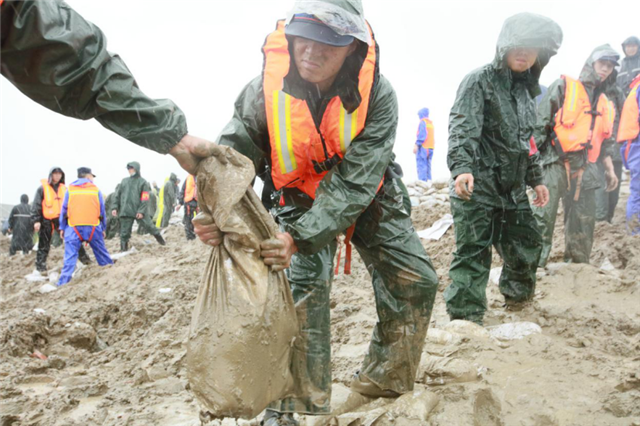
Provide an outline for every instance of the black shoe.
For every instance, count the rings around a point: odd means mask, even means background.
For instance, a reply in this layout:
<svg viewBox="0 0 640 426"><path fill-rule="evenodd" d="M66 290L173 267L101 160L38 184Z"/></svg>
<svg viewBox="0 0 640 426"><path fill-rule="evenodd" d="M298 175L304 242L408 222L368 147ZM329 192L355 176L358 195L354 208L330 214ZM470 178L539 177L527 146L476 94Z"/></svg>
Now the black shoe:
<svg viewBox="0 0 640 426"><path fill-rule="evenodd" d="M261 422L260 421L260 426L299 426L299 422L294 419L292 414L288 413L282 413L269 409L267 409L263 418Z"/></svg>
<svg viewBox="0 0 640 426"><path fill-rule="evenodd" d="M162 236L163 235L158 234L154 236L156 240L159 244L163 246L167 244Z"/></svg>
<svg viewBox="0 0 640 426"><path fill-rule="evenodd" d="M128 251L128 242L123 242L121 241L120 247L121 246L120 250L121 252L125 252Z"/></svg>

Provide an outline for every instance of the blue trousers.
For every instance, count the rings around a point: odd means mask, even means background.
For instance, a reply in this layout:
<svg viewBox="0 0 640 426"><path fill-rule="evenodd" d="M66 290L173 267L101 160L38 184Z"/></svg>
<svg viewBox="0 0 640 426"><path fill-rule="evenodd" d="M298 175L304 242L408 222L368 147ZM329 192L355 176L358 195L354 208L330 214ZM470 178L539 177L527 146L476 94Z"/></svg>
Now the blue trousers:
<svg viewBox="0 0 640 426"><path fill-rule="evenodd" d="M65 255L64 256L64 265L57 285L60 286L69 282L75 269L79 251L83 241L88 241L90 237L89 245L92 249L97 262L101 266L109 264L114 264L106 248L102 232L102 228L99 224L91 236L93 227L89 226L81 226L75 227L82 238L82 240L72 227L68 227L64 234Z"/></svg>
<svg viewBox="0 0 640 426"><path fill-rule="evenodd" d="M426 149L419 145L418 150L416 155L417 167L418 176L419 180L426 181L432 180L431 166L433 154L433 149Z"/></svg>
<svg viewBox="0 0 640 426"><path fill-rule="evenodd" d="M629 230L632 235L640 235L640 140L636 140L628 146L629 142L625 142L621 148L621 152L624 164L630 172L630 195L628 199L627 206L626 217ZM628 158L626 154L627 147L629 147Z"/></svg>

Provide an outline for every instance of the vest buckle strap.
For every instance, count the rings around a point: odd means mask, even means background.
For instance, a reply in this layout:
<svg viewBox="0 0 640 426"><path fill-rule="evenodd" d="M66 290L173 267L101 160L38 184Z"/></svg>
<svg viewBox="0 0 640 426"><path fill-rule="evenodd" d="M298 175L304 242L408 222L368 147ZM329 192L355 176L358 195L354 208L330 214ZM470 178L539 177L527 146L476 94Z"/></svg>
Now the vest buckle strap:
<svg viewBox="0 0 640 426"><path fill-rule="evenodd" d="M337 154L336 154L322 162L312 161L315 172L319 174L324 172L328 172L330 170L335 166L340 163L341 159Z"/></svg>

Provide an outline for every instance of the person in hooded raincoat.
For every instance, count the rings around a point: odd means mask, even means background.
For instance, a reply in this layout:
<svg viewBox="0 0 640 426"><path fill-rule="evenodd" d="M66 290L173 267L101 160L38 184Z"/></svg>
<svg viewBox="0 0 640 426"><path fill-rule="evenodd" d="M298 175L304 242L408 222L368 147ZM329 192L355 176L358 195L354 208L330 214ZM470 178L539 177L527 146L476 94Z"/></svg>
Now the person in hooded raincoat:
<svg viewBox="0 0 640 426"><path fill-rule="evenodd" d="M15 255L20 249L25 254L29 254L34 244L33 239L33 225L31 215L31 209L29 205L29 199L27 195L23 194L20 199L20 203L12 208L8 221L9 230L12 235L11 243L9 251L10 256Z"/></svg>
<svg viewBox="0 0 640 426"><path fill-rule="evenodd" d="M160 209L156 223L156 227L160 228L164 228L168 226L172 214L177 204L177 198L176 187L178 179L175 173L171 173L169 178L165 182L164 186L160 191L158 203L160 207Z"/></svg>
<svg viewBox="0 0 640 426"><path fill-rule="evenodd" d="M534 136L539 145L544 174L544 181L550 192L550 201L545 207L534 207L534 214L543 234L543 249L539 264L540 268L546 265L551 249L559 201L563 199L565 234L565 247L564 260L573 263L588 263L593 243L596 215L596 190L604 185L601 172L596 162L601 162L606 171L606 190L610 192L618 186L618 179L612 162L613 144L612 134L603 126L600 131L595 127L599 121L590 121L593 126L592 136L593 148L560 154L559 150L562 145L556 134L563 126L559 124L562 119L568 86L576 87L576 97L581 86L584 88L594 111L600 104L601 95L606 96L607 91L612 89L619 93L615 85L615 66L619 57L618 53L607 44L596 48L585 62L578 80L574 83L565 76L555 81L550 87L538 106L536 130ZM597 139L603 140L598 158L589 160L587 156L596 155ZM599 119L618 121L615 117L607 117L607 114L599 114ZM575 110L575 106L570 105L568 110ZM578 182L581 188L578 193Z"/></svg>
<svg viewBox="0 0 640 426"><path fill-rule="evenodd" d="M118 55L108 52L106 37L98 27L86 20L62 0L35 1L31 0L0 0L0 40L2 63L0 70L4 77L30 99L57 113L83 120L94 118L106 128L136 144L163 154L171 154L186 171L194 173L200 159L211 155L220 156L221 151L211 142L188 134L185 115L172 101L164 99L156 100L149 98L140 90L136 81L124 62Z"/></svg>
<svg viewBox="0 0 640 426"><path fill-rule="evenodd" d="M640 74L640 38L633 36L629 36L622 44L623 52L626 56L623 60L619 71L617 75L617 83L626 98L630 92L633 80Z"/></svg>
<svg viewBox="0 0 640 426"><path fill-rule="evenodd" d="M355 0L309 1L296 1L288 20L277 22L276 30L267 37L263 50L265 58L263 73L248 84L237 98L233 117L219 136L219 143L232 147L252 160L258 176L265 181L264 200L283 230L276 238L262 243L264 262L278 270L286 267L302 333L294 342L292 368L295 383L292 396L272 403L263 421L266 426L297 424L290 413L325 414L330 412L331 375L330 344L330 294L338 236L343 233L350 237L371 275L379 317L363 365L352 383L352 389L368 396L397 396L413 389L438 283L437 275L411 223L411 203L393 154L398 115L396 95L390 83L379 71L379 47L363 17L362 3ZM197 224L196 233L200 239L213 245L220 244L222 237L216 225Z"/></svg>
<svg viewBox="0 0 640 426"><path fill-rule="evenodd" d="M435 139L433 124L429 118L429 108L423 108L417 113L420 119L420 123L418 128L416 141L414 145L413 152L416 157L418 177L419 180L430 182L432 179L432 162Z"/></svg>
<svg viewBox="0 0 640 426"><path fill-rule="evenodd" d="M187 240L194 240L196 237L194 230L193 219L198 211L196 177L190 174L189 173L182 186L179 197L179 203L183 206L184 210L183 222L185 229L185 233Z"/></svg>
<svg viewBox="0 0 640 426"><path fill-rule="evenodd" d="M36 256L36 271L43 273L47 272L47 260L54 234L59 236L59 221L62 204L66 192L65 179L65 175L62 169L58 167L53 167L50 171L47 179L41 180L41 185L36 192L32 206L32 220L35 232L39 232L38 244L38 248ZM82 246L79 252L79 260L84 264L88 264L92 262Z"/></svg>
<svg viewBox="0 0 640 426"><path fill-rule="evenodd" d="M631 89L625 102L621 116L621 122L617 136L617 141L622 144L620 148L620 152L625 166L630 172L630 193L627 204L626 213L627 224L629 230L632 235L640 235L640 74L630 84Z"/></svg>
<svg viewBox="0 0 640 426"><path fill-rule="evenodd" d="M106 239L111 239L120 234L120 225L119 218L108 213L106 221ZM116 203L116 195L120 188L120 184L118 184L115 189L115 191L108 195L105 201L106 209L107 213L117 209Z"/></svg>
<svg viewBox="0 0 640 426"><path fill-rule="evenodd" d="M547 202L548 192L542 181L542 172L535 143L532 138L535 121L535 97L540 93L539 78L543 69L562 44L562 32L559 26L549 18L529 13L521 13L508 18L504 23L498 39L494 61L468 74L459 87L454 105L450 112L448 164L452 177L450 187L451 203L456 241L456 249L449 273L452 283L443 291L450 319L463 319L482 324L487 305L486 290L491 264L491 245L495 246L504 261L499 287L507 305L517 305L533 298L536 282L536 270L541 248L541 236L532 213L526 190L527 185L534 188L536 195L535 204L542 205Z"/></svg>
<svg viewBox="0 0 640 426"><path fill-rule="evenodd" d="M149 192L149 199L147 209L147 213L152 223L154 223L154 219L156 216L158 209L158 197L152 187L152 189ZM149 233L145 227L139 226L137 231L138 235L145 235Z"/></svg>
<svg viewBox="0 0 640 426"><path fill-rule="evenodd" d="M60 218L60 231L64 239L65 246L64 263L57 285L62 286L71 280L75 268L79 250L85 243L91 246L97 262L101 267L113 263L106 247L104 239L106 227L106 216L105 203L102 193L93 183L95 176L90 168L80 167L78 171L78 179L71 184L66 192L62 206Z"/></svg>
<svg viewBox="0 0 640 426"><path fill-rule="evenodd" d="M140 164L137 162L131 162L126 165L130 175L122 180L119 191L116 192L115 208L111 212L112 216L118 216L120 221L121 252L127 251L133 225L135 221L156 239L160 245L165 245L165 241L161 235L159 229L154 226L148 213L148 207L150 187L147 181L141 176L140 169Z"/></svg>

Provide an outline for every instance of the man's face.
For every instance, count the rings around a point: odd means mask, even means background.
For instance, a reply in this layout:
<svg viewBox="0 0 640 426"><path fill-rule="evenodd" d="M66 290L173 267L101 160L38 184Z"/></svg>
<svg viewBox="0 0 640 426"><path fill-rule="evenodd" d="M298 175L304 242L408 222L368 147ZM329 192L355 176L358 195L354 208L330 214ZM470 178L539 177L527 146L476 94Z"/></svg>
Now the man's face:
<svg viewBox="0 0 640 426"><path fill-rule="evenodd" d="M630 57L635 55L638 51L639 46L635 44L626 44L624 47L624 52L626 56Z"/></svg>
<svg viewBox="0 0 640 426"><path fill-rule="evenodd" d="M613 62L605 60L597 60L594 64L594 69L596 73L600 78L601 82L605 80L610 76L614 69L615 65Z"/></svg>
<svg viewBox="0 0 640 426"><path fill-rule="evenodd" d="M522 47L518 47L508 51L506 59L508 67L513 71L519 73L526 71L532 67L535 63L538 57L539 49L535 48Z"/></svg>
<svg viewBox="0 0 640 426"><path fill-rule="evenodd" d="M136 172L134 168L130 167L129 166L128 171L130 176L133 176Z"/></svg>
<svg viewBox="0 0 640 426"><path fill-rule="evenodd" d="M294 37L293 44L293 48L295 64L301 77L308 82L320 85L328 83L330 87L348 56L356 49L355 40L351 45L343 47L339 47L328 45L299 37Z"/></svg>
<svg viewBox="0 0 640 426"><path fill-rule="evenodd" d="M54 184L55 184L59 183L62 177L62 173L58 171L56 171L52 173L52 180Z"/></svg>

